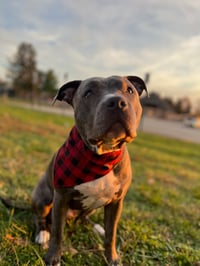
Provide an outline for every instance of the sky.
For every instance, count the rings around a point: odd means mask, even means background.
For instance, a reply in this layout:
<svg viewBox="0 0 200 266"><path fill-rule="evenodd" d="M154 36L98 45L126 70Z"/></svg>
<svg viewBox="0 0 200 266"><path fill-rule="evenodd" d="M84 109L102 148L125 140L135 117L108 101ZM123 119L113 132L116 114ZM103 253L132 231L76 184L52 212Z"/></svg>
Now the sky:
<svg viewBox="0 0 200 266"><path fill-rule="evenodd" d="M51 0L30 0L6 1L0 0L0 79L5 79L9 60L14 56L20 43L24 42L31 43L37 52L37 67L41 70L46 71L52 68L58 77L59 86L68 80L83 79L94 76L106 77L112 75L136 75L144 79L145 73L150 73L150 80L148 86L150 92L156 91L163 97L170 97L176 100L183 97L190 97L193 102L200 101L200 0L169 0L165 1L157 0Z"/></svg>

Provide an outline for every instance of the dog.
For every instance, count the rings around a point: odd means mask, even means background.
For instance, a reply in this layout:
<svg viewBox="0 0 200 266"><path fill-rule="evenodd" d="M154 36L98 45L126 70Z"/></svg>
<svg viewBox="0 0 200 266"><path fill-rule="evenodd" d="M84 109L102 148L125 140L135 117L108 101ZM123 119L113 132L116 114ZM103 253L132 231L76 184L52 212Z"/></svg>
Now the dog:
<svg viewBox="0 0 200 266"><path fill-rule="evenodd" d="M63 231L67 218L78 216L85 217L92 213L96 208L104 207L105 251L105 255L107 259L108 265L119 265L119 257L116 251L116 234L117 226L123 206L123 201L131 182L132 174L130 160L126 144L131 142L136 136L142 113L142 109L139 98L143 91L147 91L146 85L142 79L136 76L111 76L106 78L98 77L89 78L85 80L74 80L63 85L59 90L54 100L65 101L73 107L74 111L75 124L71 131L67 140L53 157L45 173L39 181L33 192L32 199L32 208L35 215L36 223L36 237L35 241L43 246L49 244L48 250L44 258L46 265L60 265L61 255L61 246Z"/></svg>

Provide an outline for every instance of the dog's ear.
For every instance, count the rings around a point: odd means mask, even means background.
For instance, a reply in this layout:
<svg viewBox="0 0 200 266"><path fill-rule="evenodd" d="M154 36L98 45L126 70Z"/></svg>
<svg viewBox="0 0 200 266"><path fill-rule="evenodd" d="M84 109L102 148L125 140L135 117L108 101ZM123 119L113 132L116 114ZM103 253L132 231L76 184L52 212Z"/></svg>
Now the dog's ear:
<svg viewBox="0 0 200 266"><path fill-rule="evenodd" d="M54 98L52 104L54 104L56 100L63 101L67 102L68 104L72 105L73 98L75 93L81 82L81 80L75 80L64 84L58 91L57 95Z"/></svg>
<svg viewBox="0 0 200 266"><path fill-rule="evenodd" d="M140 97L141 93L142 95L143 90L145 90L147 95L147 97L148 95L149 97L147 88L144 82L140 77L134 76L127 76L126 78L133 84L137 91Z"/></svg>

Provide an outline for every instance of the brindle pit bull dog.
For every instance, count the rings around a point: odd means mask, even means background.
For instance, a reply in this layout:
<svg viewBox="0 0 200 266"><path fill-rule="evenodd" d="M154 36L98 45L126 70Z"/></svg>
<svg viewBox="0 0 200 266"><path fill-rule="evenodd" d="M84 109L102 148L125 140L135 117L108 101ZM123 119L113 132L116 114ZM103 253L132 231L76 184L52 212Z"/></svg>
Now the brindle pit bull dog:
<svg viewBox="0 0 200 266"><path fill-rule="evenodd" d="M32 205L36 218L36 224L37 228L36 237L36 242L44 246L49 242L49 247L44 260L47 265L60 265L62 236L66 219L72 217L76 214L80 216L87 216L94 210L100 207L104 206L105 249L105 254L109 265L119 265L119 258L116 251L116 233L118 221L122 210L123 200L126 194L132 178L131 166L128 152L125 143L129 143L136 137L136 133L140 120L142 112L139 97L142 94L143 90L147 91L144 81L138 77L134 76L121 77L119 76L113 76L106 78L90 78L82 81L78 80L66 83L61 87L54 100L65 101L74 107L75 125L65 143L53 157L45 173L40 180L33 193L32 200Z"/></svg>

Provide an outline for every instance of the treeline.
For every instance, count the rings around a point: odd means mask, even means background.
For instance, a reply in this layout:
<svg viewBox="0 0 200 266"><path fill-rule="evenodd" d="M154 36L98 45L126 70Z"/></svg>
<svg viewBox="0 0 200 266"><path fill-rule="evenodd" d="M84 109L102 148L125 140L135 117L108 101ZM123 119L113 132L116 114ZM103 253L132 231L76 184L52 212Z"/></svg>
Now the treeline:
<svg viewBox="0 0 200 266"><path fill-rule="evenodd" d="M52 69L45 71L38 69L37 64L37 55L33 45L29 43L23 42L18 46L16 54L9 60L8 76L9 82L9 86L12 90L12 95L22 98L32 100L46 99L54 96L56 91L58 87L58 80L55 73ZM152 92L150 94L150 98L143 98L141 101L143 106L152 107L158 108L166 111L170 110L176 113L190 113L192 109L192 104L189 98L185 97L181 98L174 102L172 98L162 98L158 93ZM3 92L2 88L7 87L6 82L0 81L0 96ZM151 75L147 73L145 79L147 83Z"/></svg>
<svg viewBox="0 0 200 266"><path fill-rule="evenodd" d="M165 111L169 111L180 114L187 114L191 113L192 109L192 104L189 98L190 97L184 97L180 98L175 101L172 100L174 99L167 97L161 97L158 93L154 92L151 92L149 98L147 97L141 99L141 102L143 106L155 108Z"/></svg>
<svg viewBox="0 0 200 266"><path fill-rule="evenodd" d="M18 47L16 54L9 60L8 77L10 85L13 91L15 96L22 98L30 99L32 100L41 96L41 93L44 97L48 97L54 95L57 88L57 79L56 75L52 69L47 70L46 72L42 70L38 69L37 64L36 56L36 52L32 44L27 43L23 42Z"/></svg>

